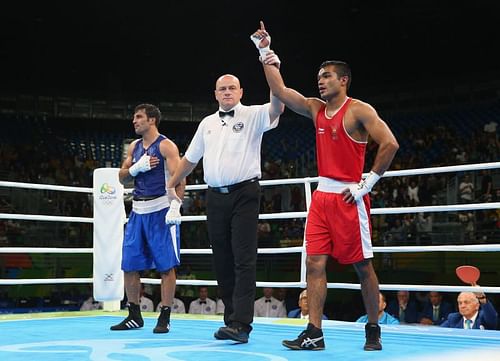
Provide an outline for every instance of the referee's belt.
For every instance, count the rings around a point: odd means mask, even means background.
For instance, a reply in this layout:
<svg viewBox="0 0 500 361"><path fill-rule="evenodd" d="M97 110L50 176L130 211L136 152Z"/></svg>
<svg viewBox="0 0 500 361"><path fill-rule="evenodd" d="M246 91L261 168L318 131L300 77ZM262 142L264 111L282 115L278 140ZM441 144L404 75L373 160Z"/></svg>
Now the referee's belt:
<svg viewBox="0 0 500 361"><path fill-rule="evenodd" d="M249 184L258 181L259 179L258 177L254 177L254 178L237 183L230 185L218 187L208 187L208 189L217 193L228 194Z"/></svg>
<svg viewBox="0 0 500 361"><path fill-rule="evenodd" d="M151 196L134 196L133 199L135 201L148 201L156 199L164 195L153 195Z"/></svg>

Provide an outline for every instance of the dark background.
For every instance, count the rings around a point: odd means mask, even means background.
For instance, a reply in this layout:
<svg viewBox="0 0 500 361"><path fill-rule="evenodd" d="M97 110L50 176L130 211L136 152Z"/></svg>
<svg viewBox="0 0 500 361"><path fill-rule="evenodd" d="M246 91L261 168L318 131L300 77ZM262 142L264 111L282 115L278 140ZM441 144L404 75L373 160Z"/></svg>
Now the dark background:
<svg viewBox="0 0 500 361"><path fill-rule="evenodd" d="M317 96L316 75L319 64L325 59L338 59L350 62L353 72L351 95L360 97L369 93L432 87L442 83L481 82L499 76L500 68L497 54L500 37L500 7L496 1L285 1L270 1L256 2L224 1L193 1L117 2L103 1L29 2L21 1L2 4L0 10L0 92L10 94L69 95L106 99L135 100L159 97L169 101L212 101L215 80L220 74L233 73L239 77L246 92L244 102L264 101L268 96L264 76L257 59L257 52L249 37L263 19L272 37L272 47L282 59L282 72L288 85L309 96Z"/></svg>

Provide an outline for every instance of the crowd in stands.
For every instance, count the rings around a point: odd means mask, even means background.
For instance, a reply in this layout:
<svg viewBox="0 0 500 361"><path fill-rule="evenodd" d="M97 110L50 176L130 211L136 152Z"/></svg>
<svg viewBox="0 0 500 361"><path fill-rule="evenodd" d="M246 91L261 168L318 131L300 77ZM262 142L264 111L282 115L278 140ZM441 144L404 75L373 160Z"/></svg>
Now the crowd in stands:
<svg viewBox="0 0 500 361"><path fill-rule="evenodd" d="M437 115L437 119L412 123L413 118L402 116L387 119L401 146L390 170L396 170L498 161L500 154L499 130L495 121L471 121L447 116L454 121L445 121ZM51 128L50 121L41 125L33 120L23 122L23 127L31 130L19 138L4 138L0 144L0 179L9 181L91 187L94 169L117 162L103 163L90 148L74 152L62 134ZM439 173L426 175L383 178L371 192L373 208L417 206L500 201L499 171L495 169L477 172ZM439 213L423 213L399 215L372 215L374 245L409 244L433 244L437 237L441 242L444 238L444 232L435 237L435 233L444 227L455 227L462 239L453 238L453 243L499 242L500 238L500 210L486 210ZM285 119L277 130L265 135L262 152L262 180L317 176L314 151L314 130L298 121L299 130L293 131L294 119ZM0 192L0 212L92 217L92 197L87 194L2 188ZM0 246L39 246L40 228L47 227L47 245L85 247L92 247L92 226L85 223L69 223L59 226L11 220L0 222ZM302 244L304 218L274 221L264 220L259 221L259 247L276 247ZM302 184L264 187L261 198L261 213L294 212L306 210L304 190ZM183 223L181 246L187 248L205 248L209 246L204 222ZM205 215L205 194L201 191L187 191L183 206L183 215ZM177 143L181 152L187 150L187 142L195 131L183 124L181 135L169 134ZM204 184L201 163L188 177L187 184ZM135 135L121 131L117 142L122 142L125 134L134 139ZM324 310L328 316L337 315L335 310ZM344 316L352 320L359 318L360 314ZM373 159L366 158L367 167L373 163ZM28 239L37 240L38 244L28 243ZM298 296L294 295L296 308L298 307ZM397 298L386 294L388 301ZM417 308L423 312L423 302ZM375 143L369 142L368 147L375 147ZM286 126L293 128L285 133ZM368 151L368 156L376 153Z"/></svg>

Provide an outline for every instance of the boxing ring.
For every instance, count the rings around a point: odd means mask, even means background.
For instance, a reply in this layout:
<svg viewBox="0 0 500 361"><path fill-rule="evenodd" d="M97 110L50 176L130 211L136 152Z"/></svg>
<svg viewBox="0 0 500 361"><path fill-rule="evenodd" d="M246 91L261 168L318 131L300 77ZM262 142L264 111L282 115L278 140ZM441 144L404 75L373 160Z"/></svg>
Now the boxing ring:
<svg viewBox="0 0 500 361"><path fill-rule="evenodd" d="M157 335L150 332L157 317L155 313L145 313L145 328L118 333L109 331L109 326L124 318L124 312L84 311L0 316L0 359L5 360L23 360L27 357L46 360L220 360L237 357L247 360L306 360L318 357L325 358L335 357L347 360L377 359L392 360L400 359L421 360L438 357L443 360L464 360L472 357L487 360L500 360L500 331L450 329L433 326L411 325L381 325L383 348L381 352L366 352L362 350L364 339L364 324L330 320L324 322L326 350L319 353L305 351L299 352L283 349L281 339L293 339L304 328L305 320L256 318L249 344L235 345L228 341L218 341L213 338L213 332L222 325L222 316L172 315L172 331L166 335ZM374 246L374 253L467 252L500 252L500 244L471 244L466 245L412 246ZM500 202L385 208L372 208L371 215L431 212L449 212L500 209ZM258 254L301 254L300 278L291 282L257 281L257 287L306 288L305 251L303 246L276 248L259 248ZM468 165L389 171L382 177L410 176L500 168L500 162ZM381 278L380 290L385 291L398 290L456 292L478 290L468 286L400 284L385 283ZM34 278L30 279L0 279L0 286L43 284L92 284L93 278ZM94 218L23 214L0 213L0 219L59 222L95 223ZM92 254L95 248L5 247L0 247L0 253L73 253ZM22 183L0 181L0 187L87 193L94 192L91 188ZM313 184L317 182L317 178L289 179L260 181L262 187L295 184L304 185L306 210L310 204ZM306 217L307 211L260 214L259 219L275 220ZM216 286L216 280L179 279L177 285L201 285ZM328 288L358 290L360 286L354 283L328 282ZM211 255L211 249L182 249L181 254ZM481 284L481 290L487 294L500 294L500 287ZM204 221L207 216L182 216L183 222ZM185 189L195 191L206 189L206 185L189 185ZM160 284L160 279L142 278L143 283Z"/></svg>

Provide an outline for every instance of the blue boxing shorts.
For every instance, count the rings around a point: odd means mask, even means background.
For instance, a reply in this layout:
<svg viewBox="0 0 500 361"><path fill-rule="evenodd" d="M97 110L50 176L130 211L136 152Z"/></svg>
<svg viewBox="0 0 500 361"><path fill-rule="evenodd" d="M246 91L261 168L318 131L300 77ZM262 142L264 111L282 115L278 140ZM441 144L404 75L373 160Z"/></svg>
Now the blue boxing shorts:
<svg viewBox="0 0 500 361"><path fill-rule="evenodd" d="M180 225L169 225L165 223L165 217L169 207L154 212L143 214L136 213L132 210L127 224L125 230L123 245L122 260L122 271L127 272L155 269L160 272L165 272L180 264Z"/></svg>

